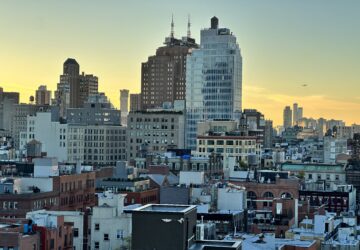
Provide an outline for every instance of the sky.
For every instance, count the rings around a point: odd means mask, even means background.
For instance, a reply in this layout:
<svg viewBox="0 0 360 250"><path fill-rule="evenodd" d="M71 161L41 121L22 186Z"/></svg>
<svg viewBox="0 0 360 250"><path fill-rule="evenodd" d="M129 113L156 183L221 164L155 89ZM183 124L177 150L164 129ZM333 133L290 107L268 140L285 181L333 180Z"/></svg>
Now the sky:
<svg viewBox="0 0 360 250"><path fill-rule="evenodd" d="M74 58L80 63L80 70L99 77L99 90L105 92L115 106L119 107L119 89L130 89L131 94L140 92L141 62L145 62L148 56L154 55L157 47L161 46L165 37L169 35L171 18L173 13L175 25L175 37L186 36L187 16L191 15L191 34L199 42L200 30L210 26L210 18L215 15L219 18L219 26L229 28L237 38L243 58L243 108L255 108L265 114L266 119L273 119L275 124L282 124L283 108L296 102L304 108L304 116L316 118L322 117L346 120L347 124L360 123L360 0L298 0L226 0L222 1L202 0L184 0L180 1L166 0L121 0L61 0L0 0L0 85L6 91L20 91L22 102L27 102L39 85L46 84L51 90L55 90L62 70L62 65L66 58Z"/></svg>

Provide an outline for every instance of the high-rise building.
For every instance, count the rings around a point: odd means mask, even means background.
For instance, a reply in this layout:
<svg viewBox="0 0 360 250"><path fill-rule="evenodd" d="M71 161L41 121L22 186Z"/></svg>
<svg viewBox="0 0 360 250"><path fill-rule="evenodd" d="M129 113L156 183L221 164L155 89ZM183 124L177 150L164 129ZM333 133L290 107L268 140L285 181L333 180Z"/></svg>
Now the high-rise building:
<svg viewBox="0 0 360 250"><path fill-rule="evenodd" d="M172 20L170 36L165 39L165 46L159 47L156 52L156 55L149 57L147 62L142 63L141 78L141 100L142 109L145 110L151 108L155 108L162 107L163 103L174 103L175 100L185 100L186 63L186 58L192 48L197 48L198 46L193 38L190 37L190 33L188 30L188 36L181 39L176 39L174 36L174 24ZM190 22L187 27L190 28Z"/></svg>
<svg viewBox="0 0 360 250"><path fill-rule="evenodd" d="M126 125L127 123L128 108L129 90L125 89L121 89L123 90L120 90L120 102L121 120L121 124L122 124Z"/></svg>
<svg viewBox="0 0 360 250"><path fill-rule="evenodd" d="M196 149L197 123L200 121L218 119L233 119L237 118L237 114L241 112L242 105L242 59L239 46L234 35L226 28L218 28L218 18L214 17L211 20L211 28L201 30L201 44L199 49L194 49L187 58L186 77L186 148Z"/></svg>
<svg viewBox="0 0 360 250"><path fill-rule="evenodd" d="M273 121L271 120L266 120L265 123L264 141L264 147L267 148L272 148L273 144L274 132L273 125Z"/></svg>
<svg viewBox="0 0 360 250"><path fill-rule="evenodd" d="M98 94L98 77L91 74L85 74L83 71L82 74L80 76L80 94L79 98L80 98L79 104L81 108L87 100L88 100L89 96Z"/></svg>
<svg viewBox="0 0 360 250"><path fill-rule="evenodd" d="M71 124L94 125L120 125L120 111L117 109L115 109L107 98L103 92L98 94L89 96L88 99L81 108L71 108L67 109L67 123Z"/></svg>
<svg viewBox="0 0 360 250"><path fill-rule="evenodd" d="M303 118L303 107L298 107L297 118L297 122L301 121Z"/></svg>
<svg viewBox="0 0 360 250"><path fill-rule="evenodd" d="M80 80L79 73L80 67L76 60L71 58L69 58L64 62L63 69L63 74L61 78L60 76L60 82L65 81L66 81L69 86L70 90L70 107L73 108L77 108L81 106L80 91Z"/></svg>
<svg viewBox="0 0 360 250"><path fill-rule="evenodd" d="M297 125L298 119L298 105L299 104L295 103L293 105L293 112L292 116L293 114L292 124L293 126Z"/></svg>
<svg viewBox="0 0 360 250"><path fill-rule="evenodd" d="M69 108L81 108L90 96L98 94L98 77L91 74L86 74L83 72L79 76L80 67L76 60L69 57L64 63L63 68L63 73L60 77L60 81L57 85L57 89L55 92L54 104L60 108L59 112L61 118L66 118L66 110Z"/></svg>
<svg viewBox="0 0 360 250"><path fill-rule="evenodd" d="M47 90L47 86L45 85L40 85L36 91L35 97L35 101L37 105L50 105L51 95L51 91L49 90Z"/></svg>
<svg viewBox="0 0 360 250"><path fill-rule="evenodd" d="M291 106L286 106L283 113L283 126L285 129L288 128L292 127L292 111L290 107Z"/></svg>
<svg viewBox="0 0 360 250"><path fill-rule="evenodd" d="M3 88L0 87L0 129L8 130L9 131L11 127L11 117L14 111L14 106L19 103L19 93L17 92L5 92L4 93Z"/></svg>
<svg viewBox="0 0 360 250"><path fill-rule="evenodd" d="M65 118L66 116L66 111L70 106L70 85L66 82L65 77L60 76L60 81L57 85L57 89L55 92L55 96L53 101L53 105L54 104L59 107L59 116Z"/></svg>
<svg viewBox="0 0 360 250"><path fill-rule="evenodd" d="M130 111L140 111L141 109L141 94L130 94Z"/></svg>

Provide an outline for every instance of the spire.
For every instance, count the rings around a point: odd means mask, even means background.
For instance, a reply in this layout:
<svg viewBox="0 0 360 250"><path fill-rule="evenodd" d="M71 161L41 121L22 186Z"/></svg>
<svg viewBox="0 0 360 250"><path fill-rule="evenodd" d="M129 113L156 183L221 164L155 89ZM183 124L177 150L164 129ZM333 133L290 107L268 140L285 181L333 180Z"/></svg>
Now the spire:
<svg viewBox="0 0 360 250"><path fill-rule="evenodd" d="M174 27L173 14L172 14L171 29L170 37L173 38L174 38Z"/></svg>
<svg viewBox="0 0 360 250"><path fill-rule="evenodd" d="M191 36L190 25L191 27L190 19L190 15L188 15L188 19L187 30L187 37L190 38Z"/></svg>

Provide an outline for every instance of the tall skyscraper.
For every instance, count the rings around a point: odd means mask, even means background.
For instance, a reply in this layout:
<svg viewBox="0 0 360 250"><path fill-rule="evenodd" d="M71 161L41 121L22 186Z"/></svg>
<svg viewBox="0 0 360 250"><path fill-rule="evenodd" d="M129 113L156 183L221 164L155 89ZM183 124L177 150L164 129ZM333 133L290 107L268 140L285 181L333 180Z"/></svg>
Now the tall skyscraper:
<svg viewBox="0 0 360 250"><path fill-rule="evenodd" d="M292 124L293 126L297 125L298 119L298 104L296 103L293 104L293 108L292 112L293 110L293 115Z"/></svg>
<svg viewBox="0 0 360 250"><path fill-rule="evenodd" d="M66 109L71 108L81 108L90 96L98 94L98 77L91 74L86 74L83 72L79 76L80 67L76 60L69 57L63 64L63 73L60 77L60 81L57 85L57 89L55 92L54 104L59 107L61 117L66 118Z"/></svg>
<svg viewBox="0 0 360 250"><path fill-rule="evenodd" d="M80 82L79 71L80 67L76 60L71 58L69 58L64 62L63 69L63 74L60 78L60 84L62 81L65 82L69 85L70 91L70 108L77 108L81 106L80 89Z"/></svg>
<svg viewBox="0 0 360 250"><path fill-rule="evenodd" d="M142 109L157 108L162 106L164 102L174 103L175 100L185 100L186 64L186 58L192 48L197 48L198 46L193 38L190 37L190 20L188 23L188 36L181 39L176 39L174 36L174 23L172 20L171 27L171 31L170 36L165 39L165 46L159 47L156 52L156 55L149 57L147 62L142 63L141 78L141 101Z"/></svg>
<svg viewBox="0 0 360 250"><path fill-rule="evenodd" d="M137 111L141 110L141 94L130 94L130 111Z"/></svg>
<svg viewBox="0 0 360 250"><path fill-rule="evenodd" d="M35 101L37 105L50 105L51 95L51 91L49 90L47 90L47 86L45 85L40 85L36 91L35 96Z"/></svg>
<svg viewBox="0 0 360 250"><path fill-rule="evenodd" d="M211 20L211 28L201 30L201 40L200 49L194 49L191 54L187 57L186 80L186 144L187 148L196 149L197 123L200 121L216 119L232 119L236 118L236 114L241 112L242 104L242 59L239 46L234 35L226 28L218 28L218 18L214 17Z"/></svg>
<svg viewBox="0 0 360 250"><path fill-rule="evenodd" d="M90 95L94 95L98 94L98 77L91 74L85 74L83 71L82 74L80 76L80 83L79 87L80 93L79 99L80 97L79 104L82 108L87 101Z"/></svg>
<svg viewBox="0 0 360 250"><path fill-rule="evenodd" d="M298 123L302 120L303 116L303 107L298 107L297 118L297 123Z"/></svg>
<svg viewBox="0 0 360 250"><path fill-rule="evenodd" d="M129 90L125 89L121 89L123 90L120 90L120 102L121 120L121 124L126 125L127 123L128 108Z"/></svg>
<svg viewBox="0 0 360 250"><path fill-rule="evenodd" d="M283 113L283 125L285 129L288 128L292 127L292 111L290 107L291 106L286 106Z"/></svg>

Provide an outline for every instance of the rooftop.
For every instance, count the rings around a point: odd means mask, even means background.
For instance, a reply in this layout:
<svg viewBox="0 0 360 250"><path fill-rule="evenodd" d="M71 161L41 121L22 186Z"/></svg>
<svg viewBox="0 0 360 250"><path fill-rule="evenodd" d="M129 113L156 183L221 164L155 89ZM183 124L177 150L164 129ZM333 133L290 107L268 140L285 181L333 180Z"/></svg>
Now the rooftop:
<svg viewBox="0 0 360 250"><path fill-rule="evenodd" d="M213 247L221 249L226 247L226 249L230 249L228 248L231 247L231 249L241 249L241 241L227 241L211 240L207 240L205 241L198 241L189 248L189 250L199 250L208 249L208 247Z"/></svg>
<svg viewBox="0 0 360 250"><path fill-rule="evenodd" d="M190 211L197 208L196 207L195 205L184 205L166 204L149 204L135 209L132 211L139 212L146 212L165 213L185 213Z"/></svg>

